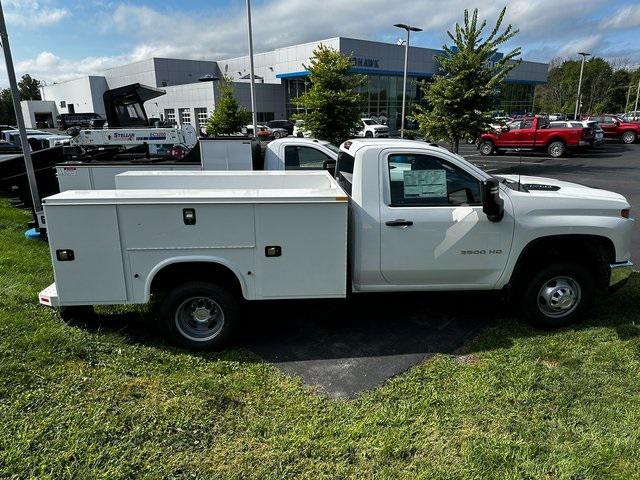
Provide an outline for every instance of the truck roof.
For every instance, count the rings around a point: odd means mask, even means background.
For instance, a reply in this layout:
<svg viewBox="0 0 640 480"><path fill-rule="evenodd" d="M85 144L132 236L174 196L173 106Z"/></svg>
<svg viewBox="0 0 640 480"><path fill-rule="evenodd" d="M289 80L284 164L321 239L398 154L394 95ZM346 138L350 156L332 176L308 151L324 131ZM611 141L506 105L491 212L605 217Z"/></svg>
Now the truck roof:
<svg viewBox="0 0 640 480"><path fill-rule="evenodd" d="M442 147L424 141L392 138L357 138L346 141L340 146L340 150L353 156L362 147L373 146L383 148L414 147L426 150L443 151L443 150L448 151Z"/></svg>

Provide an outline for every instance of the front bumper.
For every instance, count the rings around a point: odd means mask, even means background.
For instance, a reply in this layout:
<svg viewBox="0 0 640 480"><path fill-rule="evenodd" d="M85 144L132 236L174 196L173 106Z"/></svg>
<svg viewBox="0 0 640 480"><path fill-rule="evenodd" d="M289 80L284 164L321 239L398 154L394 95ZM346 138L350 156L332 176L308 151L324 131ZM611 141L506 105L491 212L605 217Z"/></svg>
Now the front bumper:
<svg viewBox="0 0 640 480"><path fill-rule="evenodd" d="M633 263L629 261L618 263L610 264L610 273L609 290L614 291L624 286L631 276L633 272Z"/></svg>

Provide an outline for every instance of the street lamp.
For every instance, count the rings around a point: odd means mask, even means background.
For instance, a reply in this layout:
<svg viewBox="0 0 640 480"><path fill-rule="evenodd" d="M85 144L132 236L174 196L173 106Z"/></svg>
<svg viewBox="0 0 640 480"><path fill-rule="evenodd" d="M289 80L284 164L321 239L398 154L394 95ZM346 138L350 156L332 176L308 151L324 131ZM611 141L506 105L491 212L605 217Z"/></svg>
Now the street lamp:
<svg viewBox="0 0 640 480"><path fill-rule="evenodd" d="M633 117L636 118L638 117L638 105L640 97L640 77L638 80L638 84L635 102Z"/></svg>
<svg viewBox="0 0 640 480"><path fill-rule="evenodd" d="M578 55L582 55L582 59L580 73L578 89L574 119L574 120L578 121L578 114L580 109L581 99L581 86L583 75L583 71L586 57L591 55L590 53L582 52L578 52Z"/></svg>
<svg viewBox="0 0 640 480"><path fill-rule="evenodd" d="M405 115L406 101L407 78L408 62L408 57L410 37L410 32L418 32L423 30L417 27L399 23L393 26L399 28L406 30L407 36L405 47L404 71L403 80L403 96L402 105L401 128L401 138L404 138Z"/></svg>
<svg viewBox="0 0 640 480"><path fill-rule="evenodd" d="M251 16L251 5L250 0L246 0L247 10L248 35L250 67L250 85L251 103L252 113L253 133L254 139L257 135L257 114L256 109L255 86L254 58L253 51L252 25Z"/></svg>

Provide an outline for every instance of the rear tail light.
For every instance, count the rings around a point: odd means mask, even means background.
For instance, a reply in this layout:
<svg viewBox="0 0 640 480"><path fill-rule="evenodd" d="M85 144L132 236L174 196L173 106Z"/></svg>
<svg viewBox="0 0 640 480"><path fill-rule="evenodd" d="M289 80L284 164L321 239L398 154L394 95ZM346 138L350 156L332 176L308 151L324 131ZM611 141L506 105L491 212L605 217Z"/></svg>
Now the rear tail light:
<svg viewBox="0 0 640 480"><path fill-rule="evenodd" d="M629 219L630 217L630 209L624 209L622 210L621 211L621 216L624 218Z"/></svg>

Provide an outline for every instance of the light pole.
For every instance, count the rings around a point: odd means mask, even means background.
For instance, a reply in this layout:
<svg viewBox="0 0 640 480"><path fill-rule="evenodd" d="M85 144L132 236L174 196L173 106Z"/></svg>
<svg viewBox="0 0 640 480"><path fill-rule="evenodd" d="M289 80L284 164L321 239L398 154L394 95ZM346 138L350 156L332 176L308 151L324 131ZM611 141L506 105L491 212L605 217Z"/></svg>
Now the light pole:
<svg viewBox="0 0 640 480"><path fill-rule="evenodd" d="M393 26L399 28L406 30L407 34L406 42L405 47L404 70L403 81L403 91L401 125L401 138L404 138L405 115L406 103L407 78L408 64L408 58L410 38L410 32L418 32L423 30L417 27L399 23Z"/></svg>
<svg viewBox="0 0 640 480"><path fill-rule="evenodd" d="M577 53L582 56L582 60L581 65L579 81L577 96L575 112L574 116L574 120L578 121L578 114L580 109L581 101L581 86L583 75L583 71L586 57L591 55L590 53L582 52Z"/></svg>
<svg viewBox="0 0 640 480"><path fill-rule="evenodd" d="M246 0L247 10L248 35L250 67L250 84L251 104L252 112L253 134L254 138L257 138L257 114L256 109L255 86L254 60L253 51L252 25L251 16L251 7L250 0Z"/></svg>
<svg viewBox="0 0 640 480"><path fill-rule="evenodd" d="M625 107L624 111L625 113L629 111L629 104L631 91L633 87L633 83L628 86L628 89L626 99Z"/></svg>
<svg viewBox="0 0 640 480"><path fill-rule="evenodd" d="M30 149L20 102L20 98L16 78L2 5L0 0L0 41L2 44L13 103L25 163L25 167L31 195L35 220L36 230L44 225L44 218L40 196L37 187L35 172L33 166Z"/></svg>
<svg viewBox="0 0 640 480"><path fill-rule="evenodd" d="M633 116L634 118L638 116L638 106L640 95L640 77L638 80L638 84L635 102L635 104Z"/></svg>

